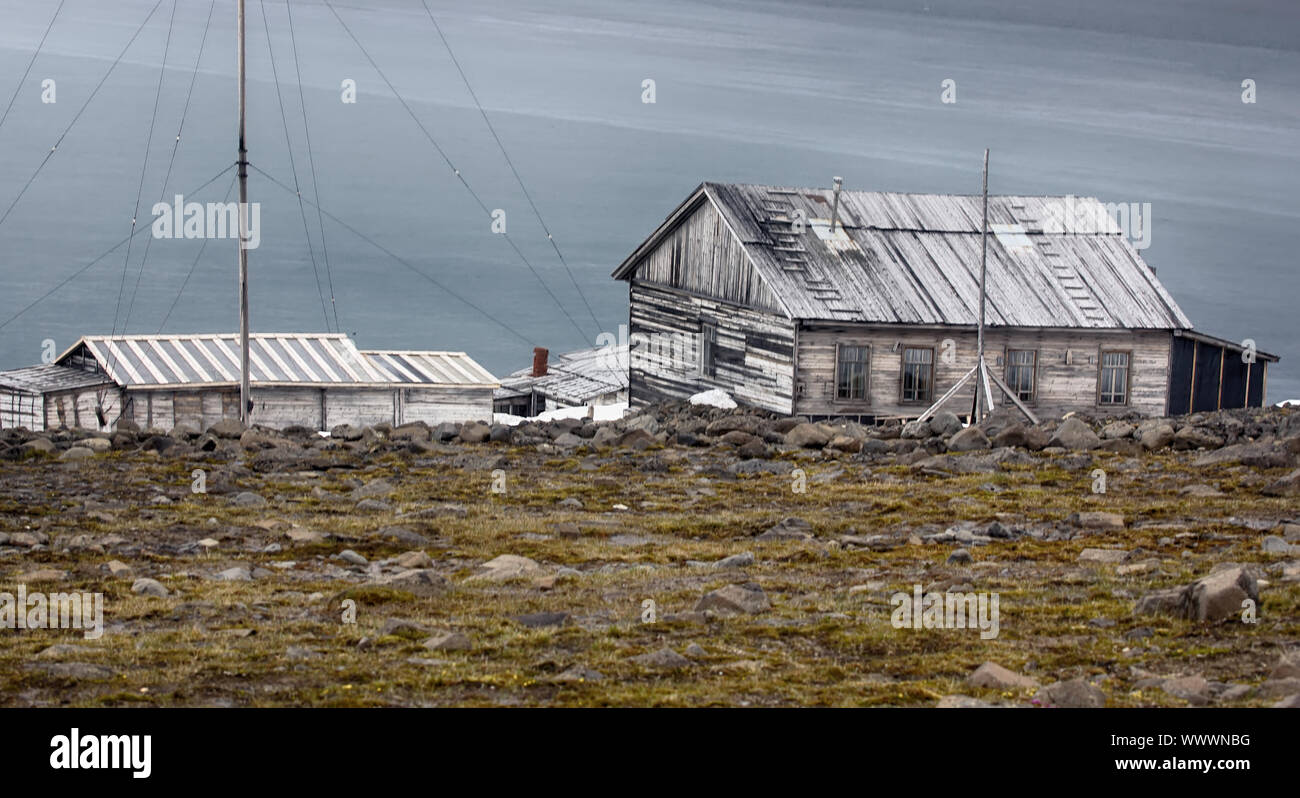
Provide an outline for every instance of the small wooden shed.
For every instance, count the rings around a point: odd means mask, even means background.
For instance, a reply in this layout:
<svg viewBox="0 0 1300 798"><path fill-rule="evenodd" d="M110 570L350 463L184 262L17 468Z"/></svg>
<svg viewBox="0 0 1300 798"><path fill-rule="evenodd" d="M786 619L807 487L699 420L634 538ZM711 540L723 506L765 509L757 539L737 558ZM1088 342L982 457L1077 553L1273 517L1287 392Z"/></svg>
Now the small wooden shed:
<svg viewBox="0 0 1300 798"><path fill-rule="evenodd" d="M95 413L97 404L91 399L101 388L106 392L104 413L116 415L115 410L119 396L112 381L102 373L84 371L53 364L46 364L0 372L0 429L26 428L32 431L43 431L49 427L68 426L86 426L80 423L83 418L98 424Z"/></svg>
<svg viewBox="0 0 1300 798"><path fill-rule="evenodd" d="M628 377L627 364L628 345L612 344L562 354L552 361L546 348L535 348L533 365L501 379L501 386L495 393L495 411L525 417L535 416L543 412L568 407L608 405L627 402Z"/></svg>

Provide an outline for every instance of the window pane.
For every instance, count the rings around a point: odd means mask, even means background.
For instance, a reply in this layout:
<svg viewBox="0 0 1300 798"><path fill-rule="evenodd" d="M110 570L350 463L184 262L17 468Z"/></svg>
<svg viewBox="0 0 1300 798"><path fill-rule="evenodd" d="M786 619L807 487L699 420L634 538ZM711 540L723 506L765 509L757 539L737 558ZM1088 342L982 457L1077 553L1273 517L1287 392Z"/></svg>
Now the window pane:
<svg viewBox="0 0 1300 798"><path fill-rule="evenodd" d="M929 348L905 348L903 354L902 395L903 401L926 401L930 398L933 380L932 368L933 350Z"/></svg>
<svg viewBox="0 0 1300 798"><path fill-rule="evenodd" d="M836 399L861 399L866 397L866 378L868 354L868 347L843 345L837 347L836 382Z"/></svg>
<svg viewBox="0 0 1300 798"><path fill-rule="evenodd" d="M1127 400L1129 354L1124 352L1103 352L1100 379L1100 403L1105 404L1125 404Z"/></svg>
<svg viewBox="0 0 1300 798"><path fill-rule="evenodd" d="M1006 376L1008 387L1014 391L1018 399L1028 402L1034 398L1034 393L1036 362L1036 350L1008 350Z"/></svg>

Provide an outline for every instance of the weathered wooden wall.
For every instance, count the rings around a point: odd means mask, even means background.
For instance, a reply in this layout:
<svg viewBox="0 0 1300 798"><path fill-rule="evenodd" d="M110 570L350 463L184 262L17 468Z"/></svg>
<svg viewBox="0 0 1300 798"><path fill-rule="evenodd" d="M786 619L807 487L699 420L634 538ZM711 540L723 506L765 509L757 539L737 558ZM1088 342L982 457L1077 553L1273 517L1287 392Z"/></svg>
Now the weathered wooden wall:
<svg viewBox="0 0 1300 798"><path fill-rule="evenodd" d="M635 406L661 400L682 399L711 388L722 388L738 401L777 412L790 413L793 399L793 323L781 316L702 297L664 289L634 280L631 286L629 340L630 403ZM699 375L698 345L678 357L672 336L691 337L698 341L702 319L716 323L715 369L712 378ZM668 357L648 357L647 348L652 352L669 353ZM638 344L639 336L650 336L650 345Z"/></svg>
<svg viewBox="0 0 1300 798"><path fill-rule="evenodd" d="M33 431L45 430L44 399L42 395L16 389L0 388L0 429L8 429L23 427Z"/></svg>
<svg viewBox="0 0 1300 798"><path fill-rule="evenodd" d="M739 241L732 235L715 207L706 200L636 265L636 279L641 282L676 288L701 296L714 298L759 309L776 311L781 306L754 269Z"/></svg>
<svg viewBox="0 0 1300 798"><path fill-rule="evenodd" d="M421 388L403 389L401 405L401 423L420 421L433 425L444 422L462 422L473 420L492 422L493 389L485 387L429 387Z"/></svg>
<svg viewBox="0 0 1300 798"><path fill-rule="evenodd" d="M116 389L106 390L102 396L102 405L107 423L100 425L95 411L100 399L100 393L94 388L89 388L47 393L45 397L45 423L47 429L68 428L80 428L101 431L110 431L119 414L119 407L121 399L120 391Z"/></svg>
<svg viewBox="0 0 1300 798"><path fill-rule="evenodd" d="M907 345L935 348L933 402L976 364L976 332L902 326L825 325L799 327L796 379L801 391L795 402L797 414L834 415L917 416L928 407L928 402L906 403L901 402L902 352ZM994 328L986 330L986 358L994 373L1005 380L1005 349L1029 349L1038 351L1037 398L1029 407L1043 418L1073 410L1083 410L1097 416L1137 411L1151 416L1165 414L1169 370L1171 334L1164 331L1011 330ZM835 343L870 345L869 396L866 402L842 402L835 399ZM1130 401L1124 406L1098 405L1099 356L1102 348L1130 351ZM945 408L960 414L968 413L972 402L973 381L948 402ZM945 338L953 342L951 362L944 361ZM1000 405L1007 403L1004 394L994 386L994 402Z"/></svg>

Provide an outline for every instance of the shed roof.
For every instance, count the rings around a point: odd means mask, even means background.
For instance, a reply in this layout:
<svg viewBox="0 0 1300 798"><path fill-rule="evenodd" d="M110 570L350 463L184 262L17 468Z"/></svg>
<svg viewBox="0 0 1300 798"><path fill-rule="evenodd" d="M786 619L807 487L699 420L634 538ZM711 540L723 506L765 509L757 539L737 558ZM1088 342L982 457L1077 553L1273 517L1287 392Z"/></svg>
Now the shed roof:
<svg viewBox="0 0 1300 798"><path fill-rule="evenodd" d="M643 256L696 206L711 201L791 319L966 326L978 323L982 211L982 196L845 191L840 193L836 230L829 227L833 190L745 184L704 183L613 274L629 280ZM1187 329L1191 323L1096 198L989 196L986 321L990 326ZM807 221L801 233L791 223L800 217Z"/></svg>
<svg viewBox="0 0 1300 798"><path fill-rule="evenodd" d="M562 402L578 405L604 395L626 390L629 384L628 367L628 346L623 344L585 349L559 355L554 361L548 364L548 373L541 377L532 377L530 367L522 369L501 380L502 387L497 396L516 395L524 391L533 391Z"/></svg>
<svg viewBox="0 0 1300 798"><path fill-rule="evenodd" d="M458 352L361 352L346 335L325 333L309 334L265 333L250 335L251 382L258 385L389 386L408 384L446 384L497 387L495 378L465 354ZM57 360L62 364L83 348L115 382L128 388L233 385L240 381L240 337L236 334L194 334L190 335L124 335L83 337Z"/></svg>
<svg viewBox="0 0 1300 798"><path fill-rule="evenodd" d="M77 389L112 383L104 374L56 364L44 364L0 372L0 387L36 394L41 394L55 391Z"/></svg>

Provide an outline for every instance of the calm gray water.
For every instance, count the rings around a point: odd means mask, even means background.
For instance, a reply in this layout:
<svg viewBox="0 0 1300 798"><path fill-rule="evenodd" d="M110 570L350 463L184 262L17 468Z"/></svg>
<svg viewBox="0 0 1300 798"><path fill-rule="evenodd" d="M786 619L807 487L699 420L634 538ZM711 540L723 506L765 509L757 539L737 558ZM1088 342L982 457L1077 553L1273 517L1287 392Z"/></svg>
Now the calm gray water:
<svg viewBox="0 0 1300 798"><path fill-rule="evenodd" d="M850 188L978 194L982 149L992 148L991 192L1093 195L1111 202L1151 202L1154 216L1150 248L1143 253L1199 329L1236 340L1249 337L1284 359L1270 374L1269 399L1300 397L1296 181L1300 168L1300 3L1172 0L1033 3L1010 0L881 0L861 3L583 0L429 3L598 317L595 323L534 218L418 0L336 3L336 8L488 207L506 209L508 232L573 319L568 319L454 176L323 3L294 0L294 23L322 206L486 311L479 313L327 219L325 233L340 327L365 347L464 349L497 374L525 366L534 343L560 351L587 346L626 319L626 287L607 275L701 180L826 186L839 174ZM165 1L0 230L0 324L127 235L143 168L142 225L158 201L210 0L178 0L152 149L144 153L173 0ZM68 0L0 133L0 214L10 203L153 5L153 0ZM139 273L128 330L157 332L200 248L197 241L155 240L142 262L147 232L82 276L0 329L0 368L37 363L46 338L62 350L82 334L120 329ZM251 198L262 203L262 246L251 254L253 327L261 331L324 330L334 319L323 311L296 199L254 173ZM166 198L190 191L234 159L234 2L219 0ZM280 180L293 182L260 3L249 0L250 160ZM163 331L231 331L237 327L235 246L218 241L208 247ZM57 2L0 0L0 102L7 104ZM272 0L266 8L300 183L313 198L285 3ZM322 284L327 281L314 211L307 207ZM220 200L231 180L224 177L193 200ZM340 102L340 83L357 81L358 103ZM41 81L56 80L57 103L41 103ZM939 102L944 79L956 81L956 104ZM1245 78L1256 81L1257 103L1240 101ZM656 81L656 103L640 102L646 78Z"/></svg>

